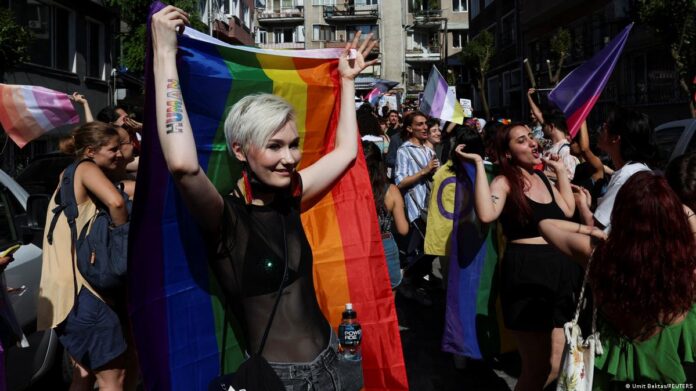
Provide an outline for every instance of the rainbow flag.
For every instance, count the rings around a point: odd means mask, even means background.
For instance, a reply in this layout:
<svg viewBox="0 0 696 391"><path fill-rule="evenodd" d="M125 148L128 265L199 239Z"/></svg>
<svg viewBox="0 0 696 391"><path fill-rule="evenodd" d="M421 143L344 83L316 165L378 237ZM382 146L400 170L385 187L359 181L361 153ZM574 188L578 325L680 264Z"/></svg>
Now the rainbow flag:
<svg viewBox="0 0 696 391"><path fill-rule="evenodd" d="M445 80L435 66L433 66L430 73L422 98L420 105L420 111L430 116L462 125L465 117L463 108L457 99L454 90L449 88Z"/></svg>
<svg viewBox="0 0 696 391"><path fill-rule="evenodd" d="M55 128L66 125L79 123L80 119L67 94L37 86L0 84L0 123L10 138L22 149L28 142Z"/></svg>
<svg viewBox="0 0 696 391"><path fill-rule="evenodd" d="M504 329L499 311L499 303L496 285L499 253L501 254L496 224L482 224L476 217L474 206L474 180L476 172L475 166L470 163L464 163L462 172L456 176L454 211L450 217L454 220L449 258L450 264L448 278L445 323L442 345L444 351L475 359L489 358L501 352L510 350L510 337ZM492 165L485 165L489 181L494 177Z"/></svg>
<svg viewBox="0 0 696 391"><path fill-rule="evenodd" d="M220 373L221 354L225 357L224 374L233 371L244 358L237 339L241 336L234 327L227 327L226 346L222 346L224 312L219 288L209 270L203 238L179 196L162 156L156 129L151 53L147 65L146 117L136 197L132 212L129 272L129 311L146 388L150 390L207 390L208 381ZM223 133L223 124L228 108L248 93L267 92L282 96L294 106L303 155L301 168L316 161L333 146L338 118L340 89L337 61L340 50L274 51L232 46L187 28L179 40L178 66L181 88L193 129L201 167L223 195L229 193L239 174L239 168L228 154ZM363 328L363 363L365 390L404 390L408 387L397 321L368 174L361 152L354 165L323 200L301 217L314 255L314 276L319 304L333 327L337 328L345 302L352 302ZM151 15L164 6L158 2L151 5Z"/></svg>
<svg viewBox="0 0 696 391"><path fill-rule="evenodd" d="M565 113L569 134L573 137L576 135L582 124L599 98L617 63L633 26L632 22L615 38L589 60L568 74L549 94L548 99Z"/></svg>

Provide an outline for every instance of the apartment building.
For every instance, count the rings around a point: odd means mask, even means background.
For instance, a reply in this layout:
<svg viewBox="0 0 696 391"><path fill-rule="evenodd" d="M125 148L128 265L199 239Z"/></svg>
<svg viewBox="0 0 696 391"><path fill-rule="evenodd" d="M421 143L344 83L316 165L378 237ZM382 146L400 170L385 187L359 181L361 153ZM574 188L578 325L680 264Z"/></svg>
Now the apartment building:
<svg viewBox="0 0 696 391"><path fill-rule="evenodd" d="M468 0L404 0L401 6L408 11L404 18L405 46L405 80L408 93L415 94L423 90L432 66L437 66L442 74L449 79L450 84L461 85L465 79L465 72L459 54L463 46L467 41L469 22Z"/></svg>
<svg viewBox="0 0 696 391"><path fill-rule="evenodd" d="M200 11L202 21L208 25L211 30L213 36L221 40L238 45L254 45L254 41L255 19L254 15L256 6L254 0L204 0L199 3L202 8Z"/></svg>
<svg viewBox="0 0 696 391"><path fill-rule="evenodd" d="M452 71L453 80L460 81L465 73L458 55L467 38L468 24L468 0L318 0L257 0L255 43L262 48L283 49L342 48L359 31L364 35L371 33L380 40L372 55L380 58L380 64L372 67L358 81L357 90L369 88L371 79L378 78L399 82L402 92L421 92L433 63Z"/></svg>

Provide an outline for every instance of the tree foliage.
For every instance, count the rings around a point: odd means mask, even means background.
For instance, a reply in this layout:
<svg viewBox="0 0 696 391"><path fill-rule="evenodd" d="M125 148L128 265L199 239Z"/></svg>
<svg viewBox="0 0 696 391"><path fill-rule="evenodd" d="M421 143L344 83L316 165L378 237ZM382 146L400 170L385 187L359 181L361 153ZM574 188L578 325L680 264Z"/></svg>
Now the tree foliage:
<svg viewBox="0 0 696 391"><path fill-rule="evenodd" d="M560 81L561 71L565 60L569 53L571 46L571 36L569 31L566 28L560 27L550 40L550 48L551 52L555 57L556 65L556 71L554 74L549 67L549 76L551 84L555 85Z"/></svg>
<svg viewBox="0 0 696 391"><path fill-rule="evenodd" d="M130 30L124 34L123 41L123 56L120 60L120 64L125 65L131 73L142 74L144 69L146 50L146 17L148 14L151 0L108 0L109 5L116 7L120 10L121 20L130 26ZM189 13L189 20L194 28L201 31L207 31L207 27L200 19L200 14L198 10L198 1L194 0L174 0L169 2Z"/></svg>
<svg viewBox="0 0 696 391"><path fill-rule="evenodd" d="M692 117L696 117L696 113L694 109L694 93L696 93L696 86L694 78L696 74L696 0L638 0L638 13L641 21L651 27L659 38L669 47L671 56L675 63L676 77L681 89L689 96L689 106Z"/></svg>
<svg viewBox="0 0 696 391"><path fill-rule="evenodd" d="M3 72L12 68L21 63L29 60L29 47L32 37L30 32L23 27L17 24L15 15L8 8L0 8L0 77Z"/></svg>
<svg viewBox="0 0 696 391"><path fill-rule="evenodd" d="M477 83L478 88L486 118L490 118L490 110L488 105L485 87L485 76L490 67L490 62L495 52L495 44L493 35L488 30L484 30L465 45L462 49L461 56L462 62L476 73Z"/></svg>

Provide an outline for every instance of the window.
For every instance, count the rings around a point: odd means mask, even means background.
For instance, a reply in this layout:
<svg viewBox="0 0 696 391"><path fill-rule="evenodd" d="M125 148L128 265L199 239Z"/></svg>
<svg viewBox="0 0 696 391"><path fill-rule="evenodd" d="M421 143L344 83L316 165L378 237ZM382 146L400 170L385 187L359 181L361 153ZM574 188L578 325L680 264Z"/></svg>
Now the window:
<svg viewBox="0 0 696 391"><path fill-rule="evenodd" d="M102 79L105 79L104 54L104 26L101 24L87 19L87 35L86 60L86 76Z"/></svg>
<svg viewBox="0 0 696 391"><path fill-rule="evenodd" d="M416 85L421 85L425 84L425 78L422 71L418 69L412 68L410 68L408 73L409 77L408 82L409 80L409 84Z"/></svg>
<svg viewBox="0 0 696 391"><path fill-rule="evenodd" d="M352 40L357 32L357 30L361 32L363 37L370 33L373 33L373 38L378 39L379 37L379 27L376 25L354 25L352 26L347 26L346 28L348 35L348 40Z"/></svg>
<svg viewBox="0 0 696 391"><path fill-rule="evenodd" d="M248 27L247 28L251 27L251 19L250 10L246 3L241 3L241 11L242 11L241 15L241 19L243 22L244 26Z"/></svg>
<svg viewBox="0 0 696 391"><path fill-rule="evenodd" d="M501 18L501 46L505 47L506 46L511 45L515 43L516 36L515 25L515 18L514 11L510 12Z"/></svg>
<svg viewBox="0 0 696 391"><path fill-rule="evenodd" d="M319 25L313 25L313 41L335 41L336 31L335 26Z"/></svg>
<svg viewBox="0 0 696 391"><path fill-rule="evenodd" d="M467 10L467 5L466 0L452 0L452 11L455 12L466 12Z"/></svg>
<svg viewBox="0 0 696 391"><path fill-rule="evenodd" d="M496 108L500 107L500 97L499 80L499 76L494 76L487 79L487 87L488 101L490 108Z"/></svg>
<svg viewBox="0 0 696 391"><path fill-rule="evenodd" d="M464 31L458 30L453 30L452 33L452 47L455 48L462 48L466 42L466 37L464 33Z"/></svg>
<svg viewBox="0 0 696 391"><path fill-rule="evenodd" d="M355 0L355 5L358 6L371 6L378 5L378 0Z"/></svg>
<svg viewBox="0 0 696 391"><path fill-rule="evenodd" d="M334 5L336 4L336 0L312 0L312 5L318 6L325 5Z"/></svg>
<svg viewBox="0 0 696 391"><path fill-rule="evenodd" d="M256 39L256 44L267 44L267 31L262 29L258 29L260 30L257 30Z"/></svg>
<svg viewBox="0 0 696 391"><path fill-rule="evenodd" d="M296 42L305 42L305 26L303 25L301 25L296 27Z"/></svg>
<svg viewBox="0 0 696 391"><path fill-rule="evenodd" d="M479 14L480 10L480 0L472 0L471 3L471 14L470 18L472 19L474 18Z"/></svg>
<svg viewBox="0 0 696 391"><path fill-rule="evenodd" d="M28 0L25 8L17 9L18 18L23 18L29 30L34 36L29 48L32 63L74 72L74 55L75 51L74 42L74 14L69 10L58 6L45 4L35 0Z"/></svg>
<svg viewBox="0 0 696 391"><path fill-rule="evenodd" d="M289 43L294 42L293 38L294 34L294 29L292 28L280 28L274 30L274 43Z"/></svg>

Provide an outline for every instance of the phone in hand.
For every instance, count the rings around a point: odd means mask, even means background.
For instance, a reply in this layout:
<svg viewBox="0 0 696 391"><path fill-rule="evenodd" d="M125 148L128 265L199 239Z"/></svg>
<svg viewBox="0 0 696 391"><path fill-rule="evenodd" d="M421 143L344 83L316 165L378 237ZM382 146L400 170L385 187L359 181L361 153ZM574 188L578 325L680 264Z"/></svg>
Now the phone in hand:
<svg viewBox="0 0 696 391"><path fill-rule="evenodd" d="M2 251L0 253L0 257L6 257L11 255L21 248L22 243L14 243L16 244L11 245Z"/></svg>

